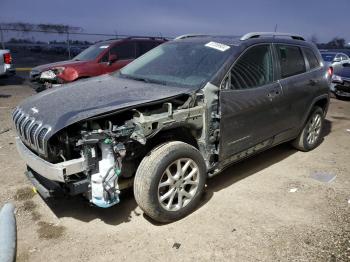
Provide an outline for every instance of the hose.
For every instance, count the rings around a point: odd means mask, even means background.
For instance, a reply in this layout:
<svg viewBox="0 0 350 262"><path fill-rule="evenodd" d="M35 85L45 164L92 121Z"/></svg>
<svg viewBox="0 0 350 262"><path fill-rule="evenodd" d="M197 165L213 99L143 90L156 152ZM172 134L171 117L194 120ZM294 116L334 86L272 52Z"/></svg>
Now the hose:
<svg viewBox="0 0 350 262"><path fill-rule="evenodd" d="M3 207L0 212L0 262L11 262L15 261L16 253L16 236L17 232L16 227L16 220L14 212L14 205L10 203L6 203Z"/></svg>

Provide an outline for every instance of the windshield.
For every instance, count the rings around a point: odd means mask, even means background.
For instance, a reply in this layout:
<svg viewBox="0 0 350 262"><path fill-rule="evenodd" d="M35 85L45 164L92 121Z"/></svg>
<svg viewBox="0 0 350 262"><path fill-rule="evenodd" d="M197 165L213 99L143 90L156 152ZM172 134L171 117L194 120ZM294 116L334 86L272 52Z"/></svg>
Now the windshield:
<svg viewBox="0 0 350 262"><path fill-rule="evenodd" d="M222 44L211 42L207 44L203 43L183 42L171 42L161 45L151 50L141 57L135 60L121 70L119 76L147 82L152 82L166 85L189 86L198 87L209 81L212 76L216 73L230 55L230 51L231 47Z"/></svg>
<svg viewBox="0 0 350 262"><path fill-rule="evenodd" d="M321 54L324 61L327 62L332 62L334 60L335 54L329 53L323 53Z"/></svg>
<svg viewBox="0 0 350 262"><path fill-rule="evenodd" d="M73 60L80 61L87 61L96 59L103 51L109 47L109 44L103 43L98 43L100 44L96 44L89 47L73 58Z"/></svg>

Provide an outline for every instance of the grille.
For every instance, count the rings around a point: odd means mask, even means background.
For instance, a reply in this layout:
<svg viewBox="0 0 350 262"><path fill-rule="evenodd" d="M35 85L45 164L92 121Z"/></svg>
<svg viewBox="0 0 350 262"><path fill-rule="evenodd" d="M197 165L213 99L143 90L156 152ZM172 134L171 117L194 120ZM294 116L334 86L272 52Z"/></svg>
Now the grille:
<svg viewBox="0 0 350 262"><path fill-rule="evenodd" d="M47 143L46 139L45 139L50 131L50 127L47 125L43 125L43 123L30 116L21 110L22 109L17 108L13 113L12 117L17 133L23 142L29 147L33 150L41 154L47 155L47 151L46 147Z"/></svg>
<svg viewBox="0 0 350 262"><path fill-rule="evenodd" d="M38 136L38 145L40 149L43 149L43 144L44 138L48 131L48 129L46 128L42 128L39 133Z"/></svg>

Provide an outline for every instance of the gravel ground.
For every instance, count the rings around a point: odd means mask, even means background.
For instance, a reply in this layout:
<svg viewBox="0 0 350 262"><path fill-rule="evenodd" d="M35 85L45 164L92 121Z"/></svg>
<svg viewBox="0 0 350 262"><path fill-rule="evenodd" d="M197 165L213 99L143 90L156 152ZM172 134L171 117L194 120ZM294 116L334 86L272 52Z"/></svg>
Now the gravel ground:
<svg viewBox="0 0 350 262"><path fill-rule="evenodd" d="M200 207L188 217L170 224L158 224L146 217L136 204L131 192L125 192L119 205L106 210L89 206L87 202L80 198L66 199L45 202L37 195L32 192L30 184L23 175L25 165L16 152L14 141L15 133L10 122L10 112L23 99L34 93L18 76L10 79L0 79L0 164L1 168L0 205L10 201L15 203L18 226L18 242L17 261L210 261L350 261L350 101L343 101L332 99L324 131L324 140L320 146L311 152L305 153L296 151L286 144L281 145L226 169L222 174L210 179ZM318 175L331 175L334 179L330 182L322 182L315 179Z"/></svg>

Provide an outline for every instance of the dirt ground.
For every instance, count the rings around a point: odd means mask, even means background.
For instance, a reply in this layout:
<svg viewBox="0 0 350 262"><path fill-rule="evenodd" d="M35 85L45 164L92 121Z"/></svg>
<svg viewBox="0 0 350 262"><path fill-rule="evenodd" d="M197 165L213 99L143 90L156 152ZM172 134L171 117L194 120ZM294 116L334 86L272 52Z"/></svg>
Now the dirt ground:
<svg viewBox="0 0 350 262"><path fill-rule="evenodd" d="M34 93L19 77L0 80L0 206L9 201L15 203L18 228L18 242L17 261L276 261L350 261L350 102L332 99L324 131L324 140L320 146L311 152L307 153L298 152L286 144L281 145L226 169L222 174L210 179L200 207L188 217L170 224L158 224L146 217L137 205L130 192L123 195L121 203L109 209L101 209L91 206L82 198L64 199L46 202L31 191L31 186L23 174L25 167L24 163L17 154L14 143L15 133L10 122L10 112L23 99ZM322 182L314 178L315 174L337 176L330 182Z"/></svg>

